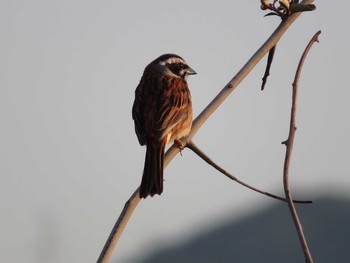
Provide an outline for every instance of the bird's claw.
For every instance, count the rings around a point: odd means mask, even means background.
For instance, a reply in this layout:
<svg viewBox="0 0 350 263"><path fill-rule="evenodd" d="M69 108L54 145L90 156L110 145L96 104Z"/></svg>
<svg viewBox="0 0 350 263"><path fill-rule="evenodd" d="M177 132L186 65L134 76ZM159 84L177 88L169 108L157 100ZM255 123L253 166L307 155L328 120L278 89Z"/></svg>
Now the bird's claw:
<svg viewBox="0 0 350 263"><path fill-rule="evenodd" d="M174 143L179 149L181 157L182 155L182 151L185 147L185 146L179 139L175 139L174 142Z"/></svg>

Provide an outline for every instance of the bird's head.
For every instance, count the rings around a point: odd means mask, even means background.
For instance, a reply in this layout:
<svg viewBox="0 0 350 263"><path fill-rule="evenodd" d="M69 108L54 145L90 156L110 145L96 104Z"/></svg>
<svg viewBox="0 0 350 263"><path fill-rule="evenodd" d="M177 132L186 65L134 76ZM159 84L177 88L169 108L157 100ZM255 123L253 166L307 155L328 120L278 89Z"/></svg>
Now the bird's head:
<svg viewBox="0 0 350 263"><path fill-rule="evenodd" d="M197 74L192 68L188 66L187 62L184 59L177 55L173 54L164 54L149 64L153 66L158 72L162 74L167 75L174 77L185 79L188 75L192 75Z"/></svg>

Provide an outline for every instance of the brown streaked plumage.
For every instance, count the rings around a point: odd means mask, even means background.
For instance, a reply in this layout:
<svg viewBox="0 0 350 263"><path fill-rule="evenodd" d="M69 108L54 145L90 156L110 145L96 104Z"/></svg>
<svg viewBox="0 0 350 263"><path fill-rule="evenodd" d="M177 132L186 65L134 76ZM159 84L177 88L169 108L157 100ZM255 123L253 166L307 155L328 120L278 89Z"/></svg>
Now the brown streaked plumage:
<svg viewBox="0 0 350 263"><path fill-rule="evenodd" d="M135 124L135 129L140 145L147 145L144 169L140 189L140 197L145 198L149 195L161 194L163 191L163 162L165 145L176 140L180 139L189 133L192 125L192 106L191 97L186 78L189 74L190 76L197 73L187 65L186 61L179 56L174 54L165 54L152 61L145 69L139 84L135 91L135 98L132 110L132 114Z"/></svg>

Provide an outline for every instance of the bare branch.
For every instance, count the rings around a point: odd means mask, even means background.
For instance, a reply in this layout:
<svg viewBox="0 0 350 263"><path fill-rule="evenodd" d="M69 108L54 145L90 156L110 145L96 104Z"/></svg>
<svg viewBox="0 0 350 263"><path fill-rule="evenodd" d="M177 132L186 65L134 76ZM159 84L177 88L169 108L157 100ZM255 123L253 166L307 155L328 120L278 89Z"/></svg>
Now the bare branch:
<svg viewBox="0 0 350 263"><path fill-rule="evenodd" d="M225 170L218 165L207 156L204 152L200 150L196 144L191 140L191 141L187 143L186 147L190 149L210 165L226 176L230 179L242 185L243 186L248 188L254 191L259 193L273 198L276 199L287 202L287 199L267 192L258 189L242 181ZM294 203L301 203L308 204L313 202L311 201L293 200Z"/></svg>
<svg viewBox="0 0 350 263"><path fill-rule="evenodd" d="M318 31L313 37L310 41L305 50L301 58L296 72L295 77L293 84L292 104L290 124L289 135L287 140L282 143L286 145L286 152L284 164L283 175L283 182L285 194L289 208L293 218L294 223L297 229L298 234L304 254L306 262L311 263L313 262L312 256L308 247L303 231L301 222L297 214L295 207L293 203L289 186L289 169L296 130L296 115L297 105L298 85L302 68L306 57L314 42L318 41L318 37L321 32L322 31Z"/></svg>
<svg viewBox="0 0 350 263"><path fill-rule="evenodd" d="M181 140L185 146L197 132L204 123L211 115L223 102L230 94L249 73L255 66L267 53L273 46L275 46L282 36L294 21L298 18L301 13L295 13L288 17L288 19L282 21L278 27L268 39L257 51L235 76L221 91L213 100L199 115L193 122L191 131L187 137ZM132 213L140 201L138 194L139 189L137 189L129 199L126 204L115 225L97 261L99 263L105 263L109 262L110 257ZM179 150L177 146L172 145L166 153L164 159L164 168L168 165L171 160L178 154ZM315 0L305 0L301 3L309 4Z"/></svg>
<svg viewBox="0 0 350 263"><path fill-rule="evenodd" d="M140 201L139 192L139 188L136 190L125 204L123 209L109 236L99 257L97 261L97 263L108 263L115 247L125 227L133 212L137 206Z"/></svg>

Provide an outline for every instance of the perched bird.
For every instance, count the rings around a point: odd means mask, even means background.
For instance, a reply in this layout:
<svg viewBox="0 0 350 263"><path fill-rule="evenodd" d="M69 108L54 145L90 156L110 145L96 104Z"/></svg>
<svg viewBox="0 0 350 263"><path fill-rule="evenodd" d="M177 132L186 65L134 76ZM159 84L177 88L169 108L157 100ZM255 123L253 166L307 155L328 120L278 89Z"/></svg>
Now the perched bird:
<svg viewBox="0 0 350 263"><path fill-rule="evenodd" d="M147 145L144 169L140 189L140 198L146 198L148 195L153 196L156 194L160 195L163 191L163 164L165 145L174 141L181 144L179 140L190 132L192 125L192 107L191 96L186 79L188 75L197 74L192 68L187 65L186 61L179 56L174 54L165 54L152 61L145 69L139 84L135 91L135 98L132 110L132 116L134 120L136 134L141 145Z"/></svg>

